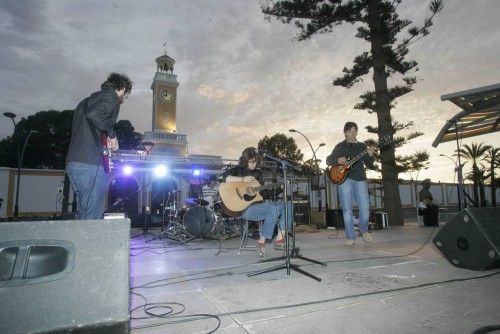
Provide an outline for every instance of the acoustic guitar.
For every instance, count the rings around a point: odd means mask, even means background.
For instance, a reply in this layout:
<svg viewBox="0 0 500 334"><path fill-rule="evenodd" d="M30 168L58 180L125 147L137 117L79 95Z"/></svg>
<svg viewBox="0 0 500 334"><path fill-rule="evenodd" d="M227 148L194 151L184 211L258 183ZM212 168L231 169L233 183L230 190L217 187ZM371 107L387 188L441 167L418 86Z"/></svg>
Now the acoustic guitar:
<svg viewBox="0 0 500 334"><path fill-rule="evenodd" d="M230 211L238 213L246 209L251 204L264 201L259 192L260 191L273 188L283 184L283 182L279 182L262 185L256 180L252 182L237 182L221 183L219 187L219 194L224 205Z"/></svg>
<svg viewBox="0 0 500 334"><path fill-rule="evenodd" d="M328 172L328 176L331 182L337 185L342 184L350 171L352 167L356 162L367 154L368 150L365 150L360 153L354 157L348 159L347 163L333 165L329 168ZM392 141L389 136L384 136L380 141L377 147L382 147L387 145L391 143Z"/></svg>

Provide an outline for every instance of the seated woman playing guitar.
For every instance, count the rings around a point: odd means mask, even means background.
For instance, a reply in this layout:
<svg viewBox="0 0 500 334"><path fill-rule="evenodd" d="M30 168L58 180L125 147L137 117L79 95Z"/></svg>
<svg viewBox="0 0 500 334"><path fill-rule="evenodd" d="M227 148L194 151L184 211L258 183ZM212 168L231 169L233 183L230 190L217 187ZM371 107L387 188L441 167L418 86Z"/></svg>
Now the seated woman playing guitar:
<svg viewBox="0 0 500 334"><path fill-rule="evenodd" d="M257 243L257 249L260 255L264 253L266 239L272 239L275 226L279 222L278 234L273 247L281 250L285 248L285 220L284 201L268 202L263 202L269 195L264 191L256 192L253 196L249 196L248 192L243 196L239 196L248 189L257 191L268 186L263 186L264 180L262 170L258 168L261 158L255 147L249 147L244 149L239 160L239 164L223 174L226 184L222 183L219 190L223 202L229 209L240 206L242 210L241 218L254 221L264 220L260 233L260 237ZM293 223L293 217L290 205L288 213L288 227ZM233 200L242 203L229 203ZM234 198L227 198L234 193Z"/></svg>

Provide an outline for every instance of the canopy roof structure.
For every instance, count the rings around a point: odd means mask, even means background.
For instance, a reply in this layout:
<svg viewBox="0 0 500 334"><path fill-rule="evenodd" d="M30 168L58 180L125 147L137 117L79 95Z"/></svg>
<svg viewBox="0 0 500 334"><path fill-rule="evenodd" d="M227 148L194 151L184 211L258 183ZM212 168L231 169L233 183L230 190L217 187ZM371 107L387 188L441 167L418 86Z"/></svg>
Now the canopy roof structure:
<svg viewBox="0 0 500 334"><path fill-rule="evenodd" d="M448 120L439 133L432 144L433 147L437 147L441 143L447 142L459 139L472 137L495 132L500 130L499 121L500 123L500 83L492 85L481 87L459 92L447 94L441 96L441 101L450 101L462 109L459 113L449 120Z"/></svg>

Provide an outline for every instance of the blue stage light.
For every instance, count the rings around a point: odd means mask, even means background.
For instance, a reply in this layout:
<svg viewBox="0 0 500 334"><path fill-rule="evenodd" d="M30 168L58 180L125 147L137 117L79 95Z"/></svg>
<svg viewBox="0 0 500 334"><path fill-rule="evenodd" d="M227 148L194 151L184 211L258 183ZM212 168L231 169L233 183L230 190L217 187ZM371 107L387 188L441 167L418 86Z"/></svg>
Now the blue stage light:
<svg viewBox="0 0 500 334"><path fill-rule="evenodd" d="M133 171L132 167L127 165L126 164L123 168L123 174L126 175L131 175Z"/></svg>
<svg viewBox="0 0 500 334"><path fill-rule="evenodd" d="M199 176L201 174L201 170L197 169L196 168L193 172L194 177L195 176Z"/></svg>
<svg viewBox="0 0 500 334"><path fill-rule="evenodd" d="M154 168L154 175L157 177L163 177L167 175L167 167L164 165L159 165Z"/></svg>

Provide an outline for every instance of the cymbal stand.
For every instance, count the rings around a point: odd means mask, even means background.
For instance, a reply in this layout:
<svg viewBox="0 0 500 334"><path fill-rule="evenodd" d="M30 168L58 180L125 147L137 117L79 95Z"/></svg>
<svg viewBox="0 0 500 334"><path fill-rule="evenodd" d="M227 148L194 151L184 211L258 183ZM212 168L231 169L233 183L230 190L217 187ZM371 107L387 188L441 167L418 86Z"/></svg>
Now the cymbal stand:
<svg viewBox="0 0 500 334"><path fill-rule="evenodd" d="M145 243L164 238L184 243L195 239L185 228L185 226L179 222L179 216L177 206L176 193L180 190L173 190L169 192L167 203L169 200L172 195L172 204L169 208L168 223L165 229L165 202L163 205L162 222L163 226L162 230L159 235L151 239L146 241Z"/></svg>
<svg viewBox="0 0 500 334"><path fill-rule="evenodd" d="M141 236L145 236L150 235L155 236L157 235L148 232L148 229L147 218L151 219L151 214L150 216L149 208L144 208L144 205L143 208L143 220L144 224L142 228L142 232L132 237L131 239ZM147 184L144 184L143 182L143 186L133 193L125 198L125 200L127 200L133 195L139 192L140 191L141 193L148 187L153 183L151 182Z"/></svg>
<svg viewBox="0 0 500 334"><path fill-rule="evenodd" d="M306 258L298 255L298 251L295 251L295 240L293 240L293 248L290 248L290 237L293 227L293 221L290 231L288 225L289 220L288 217L289 213L288 206L288 188L287 184L288 176L287 170L301 171L300 167L294 165L284 159L280 159L268 153L263 153L264 157L274 160L281 164L283 173L284 189L284 206L286 239L285 242L285 256L265 260L260 262L269 262L279 260L284 260L285 262L277 266L262 270L247 274L248 277L257 275L282 269L286 269L287 276L290 276L291 269L320 282L321 278L315 276L305 271L295 264L290 263L291 258L299 258L311 262L327 266L324 263ZM292 215L293 213L293 200L292 202ZM292 238L295 239L294 233ZM291 184L291 189L292 188L293 184Z"/></svg>

